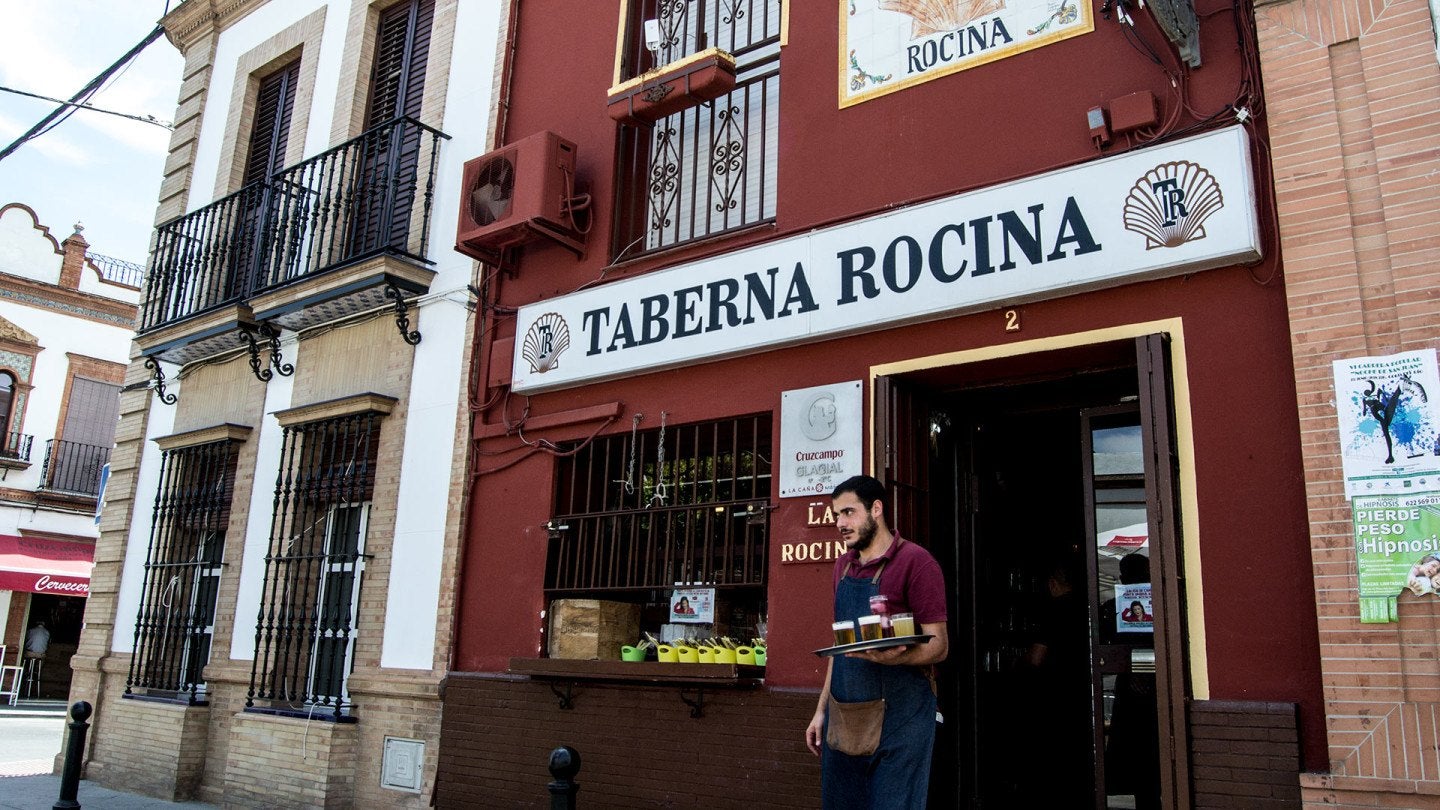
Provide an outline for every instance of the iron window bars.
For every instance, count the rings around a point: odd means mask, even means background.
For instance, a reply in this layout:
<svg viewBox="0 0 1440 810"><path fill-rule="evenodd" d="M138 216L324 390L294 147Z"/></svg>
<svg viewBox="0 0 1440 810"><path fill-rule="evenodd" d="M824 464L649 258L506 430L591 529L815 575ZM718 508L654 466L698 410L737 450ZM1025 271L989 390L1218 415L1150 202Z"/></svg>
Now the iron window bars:
<svg viewBox="0 0 1440 810"><path fill-rule="evenodd" d="M161 459L160 482L155 501L144 578L125 693L167 694L184 698L193 705L206 693L203 672L210 655L227 528L234 491L239 443L231 438L163 452Z"/></svg>
<svg viewBox="0 0 1440 810"><path fill-rule="evenodd" d="M621 59L622 81L714 46L731 53L736 59L737 81L735 89L725 96L662 118L649 130L624 126L619 139L619 174L615 241L620 255L667 248L774 220L778 158L779 66L782 13L780 0L646 0L632 4ZM653 55L645 48L644 19L660 20L661 48Z"/></svg>
<svg viewBox="0 0 1440 810"><path fill-rule="evenodd" d="M591 593L671 588L681 585L728 587L763 587L766 579L769 498L771 475L771 416L767 414L601 437L560 461L545 584L550 592Z"/></svg>
<svg viewBox="0 0 1440 810"><path fill-rule="evenodd" d="M285 427L282 440L282 462L276 485L272 529L256 631L256 652L245 706L294 710L339 719L352 711L346 684L352 665L370 503L375 481L381 413L365 412Z"/></svg>

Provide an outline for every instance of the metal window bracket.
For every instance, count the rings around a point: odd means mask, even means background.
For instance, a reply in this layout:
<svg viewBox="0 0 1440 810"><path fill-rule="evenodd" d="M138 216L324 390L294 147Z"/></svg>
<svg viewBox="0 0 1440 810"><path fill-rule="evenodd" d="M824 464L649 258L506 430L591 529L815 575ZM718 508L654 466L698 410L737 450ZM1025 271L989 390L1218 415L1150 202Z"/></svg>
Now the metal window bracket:
<svg viewBox="0 0 1440 810"><path fill-rule="evenodd" d="M244 327L240 327L240 333L248 348L250 365L256 378L262 382L269 382L277 372L280 376L291 376L294 372L293 364L283 362L280 343L280 331L266 323L262 323L254 330ZM261 369L260 353L262 342L269 349L269 368Z"/></svg>
<svg viewBox="0 0 1440 810"><path fill-rule="evenodd" d="M549 686L551 691L559 700L559 708L562 710L570 710L574 709L573 696L574 681L566 681L563 693L554 682L550 683Z"/></svg>
<svg viewBox="0 0 1440 810"><path fill-rule="evenodd" d="M422 336L418 330L410 330L410 322L408 316L408 308L402 291L393 283L388 283L385 288L385 297L394 299L394 309L396 317L396 324L402 338L407 343L411 345L417 345L421 342Z"/></svg>
<svg viewBox="0 0 1440 810"><path fill-rule="evenodd" d="M680 698L682 702L691 707L690 716L693 718L704 718L704 689L703 686L696 688L696 699L692 700L685 696L689 690L684 688L680 688Z"/></svg>
<svg viewBox="0 0 1440 810"><path fill-rule="evenodd" d="M174 405L178 399L178 395L166 393L165 376L159 362L153 357L145 357L144 366L153 371L152 387L160 401L167 405Z"/></svg>

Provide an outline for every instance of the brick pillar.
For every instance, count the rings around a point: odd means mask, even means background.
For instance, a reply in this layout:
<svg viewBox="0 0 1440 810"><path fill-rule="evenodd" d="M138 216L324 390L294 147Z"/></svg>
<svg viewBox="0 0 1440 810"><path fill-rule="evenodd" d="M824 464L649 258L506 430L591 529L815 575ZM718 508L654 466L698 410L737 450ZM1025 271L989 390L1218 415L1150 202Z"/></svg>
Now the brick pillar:
<svg viewBox="0 0 1440 810"><path fill-rule="evenodd" d="M71 289L79 289L86 260L86 252L90 244L82 237L83 225L76 223L75 232L62 242L63 256L59 285Z"/></svg>
<svg viewBox="0 0 1440 810"><path fill-rule="evenodd" d="M1344 497L1331 361L1431 347L1440 339L1440 278L1436 261L1440 223L1440 83L1430 11L1425 0L1358 3L1351 0L1256 0L1255 15L1265 90L1299 402L1326 709L1329 773L1301 776L1306 807L1440 807L1440 662L1435 653L1440 600L1402 595L1396 624L1360 624L1351 507Z"/></svg>

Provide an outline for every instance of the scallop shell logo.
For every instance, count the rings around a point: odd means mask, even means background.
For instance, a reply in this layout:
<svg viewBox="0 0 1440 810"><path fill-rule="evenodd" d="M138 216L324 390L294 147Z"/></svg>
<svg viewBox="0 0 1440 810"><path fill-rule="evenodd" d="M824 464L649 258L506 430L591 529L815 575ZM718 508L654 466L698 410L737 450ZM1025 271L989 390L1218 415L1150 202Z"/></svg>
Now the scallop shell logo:
<svg viewBox="0 0 1440 810"><path fill-rule="evenodd" d="M1163 164L1154 168L1137 181L1128 194L1123 210L1125 228L1143 236L1148 250L1161 247L1176 247L1206 236L1204 222L1224 205L1222 192L1218 181L1208 170L1196 163L1182 160Z"/></svg>
<svg viewBox="0 0 1440 810"><path fill-rule="evenodd" d="M570 346L570 336L568 326L564 318L557 313L550 312L542 315L534 322L527 332L522 347L522 356L529 364L532 373L544 373L558 366L558 357Z"/></svg>

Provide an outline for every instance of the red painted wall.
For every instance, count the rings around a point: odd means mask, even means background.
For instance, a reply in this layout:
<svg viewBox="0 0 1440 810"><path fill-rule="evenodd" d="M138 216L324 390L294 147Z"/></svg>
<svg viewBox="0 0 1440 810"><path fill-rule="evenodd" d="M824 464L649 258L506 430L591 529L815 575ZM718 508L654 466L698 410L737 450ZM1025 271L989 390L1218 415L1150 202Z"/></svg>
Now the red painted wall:
<svg viewBox="0 0 1440 810"><path fill-rule="evenodd" d="M629 430L629 414L667 412L670 425L779 408L781 390L866 378L872 365L925 355L1162 318L1184 318L1195 447L1211 698L1300 702L1308 766L1324 767L1317 633L1286 309L1273 236L1266 236L1270 259L1257 269L1229 268L1027 305L1019 335L1005 335L999 313L983 313L539 395L497 400L482 418L488 423L553 413L618 401L625 413L608 431ZM915 201L1007 181L1098 156L1084 121L1087 108L1145 88L1175 109L1169 77L1128 44L1115 23L1096 16L1095 32L843 109L836 108L837 2L794 3L782 58L779 197L776 227L607 269L614 248L609 242L616 127L605 113L605 90L612 82L618 4L525 0L521 6L505 143L547 128L578 144L579 174L594 198L596 218L584 260L545 243L526 246L512 274L494 276L494 298L502 308L486 323L487 338L514 336L507 310L605 279L614 280ZM512 435L478 442L463 571L455 670L503 672L510 657L538 654L553 458ZM779 565L781 542L832 536L805 526L806 499L772 499L769 685L818 687L824 670L810 650L828 644L829 564ZM1229 6L1201 0L1203 67L1189 76L1189 105L1204 114L1239 98L1246 73ZM589 436L600 422L526 433L526 439L570 440ZM1166 44L1143 11L1134 12L1144 36L1158 49Z"/></svg>

